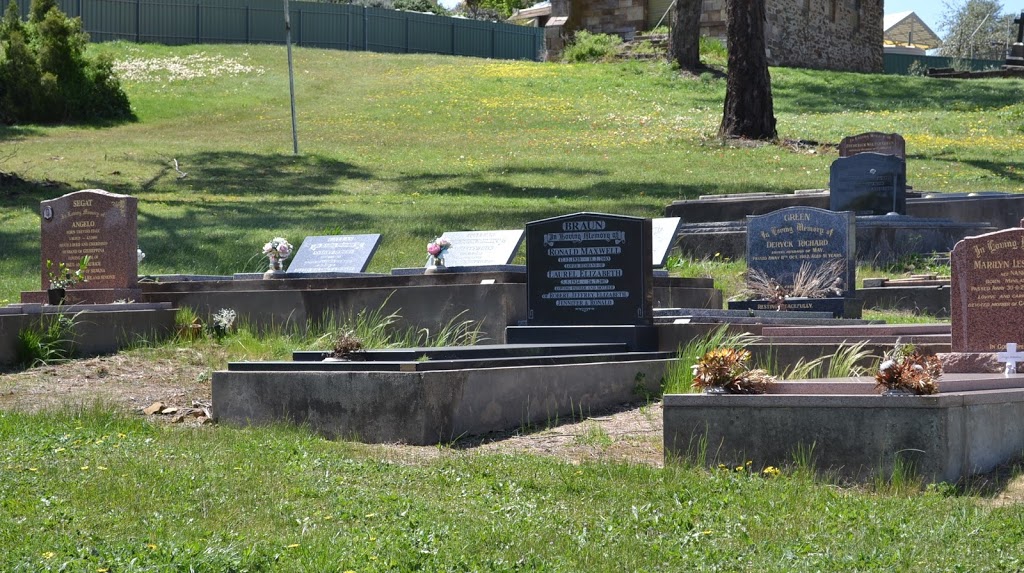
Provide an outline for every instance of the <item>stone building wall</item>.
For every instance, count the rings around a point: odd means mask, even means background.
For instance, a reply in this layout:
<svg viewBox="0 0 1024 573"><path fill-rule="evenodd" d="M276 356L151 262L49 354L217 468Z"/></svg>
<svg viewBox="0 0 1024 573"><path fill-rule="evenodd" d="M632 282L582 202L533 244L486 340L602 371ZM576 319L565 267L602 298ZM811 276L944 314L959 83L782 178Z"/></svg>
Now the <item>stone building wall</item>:
<svg viewBox="0 0 1024 573"><path fill-rule="evenodd" d="M579 16L578 22L581 28L596 33L618 34L628 36L635 32L646 29L646 14L647 0L572 0L572 9L575 15Z"/></svg>
<svg viewBox="0 0 1024 573"><path fill-rule="evenodd" d="M883 68L883 0L766 0L766 36L769 65L866 72L881 72ZM648 2L663 12L656 0L567 0L571 8L570 29L585 29L594 32L626 34L646 29L650 23L646 21ZM724 39L726 35L725 14L725 0L702 0L701 34Z"/></svg>

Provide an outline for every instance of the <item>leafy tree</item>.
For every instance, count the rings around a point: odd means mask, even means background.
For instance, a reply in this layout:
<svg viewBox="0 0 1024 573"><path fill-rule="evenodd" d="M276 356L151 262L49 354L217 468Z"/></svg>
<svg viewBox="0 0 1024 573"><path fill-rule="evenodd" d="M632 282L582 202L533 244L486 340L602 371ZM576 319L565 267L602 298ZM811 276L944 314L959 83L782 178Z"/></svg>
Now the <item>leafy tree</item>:
<svg viewBox="0 0 1024 573"><path fill-rule="evenodd" d="M671 27L669 47L669 57L677 63L683 69L694 71L701 67L699 49L701 9L703 4L702 0L676 0L671 19Z"/></svg>
<svg viewBox="0 0 1024 573"><path fill-rule="evenodd" d="M775 140L777 136L766 51L765 36L765 0L726 0L727 37L728 41L728 72L723 116L719 131L720 137L764 140Z"/></svg>
<svg viewBox="0 0 1024 573"><path fill-rule="evenodd" d="M433 13L439 15L447 15L447 10L440 6L436 1L430 0L394 0L392 7L397 10L404 10L428 13Z"/></svg>
<svg viewBox="0 0 1024 573"><path fill-rule="evenodd" d="M98 119L132 118L130 104L113 71L112 62L106 58L87 59L85 52L89 37L83 32L80 19L67 17L56 5L54 0L33 0L28 23L22 22L17 5L12 0L0 25L0 123L83 121Z"/></svg>
<svg viewBox="0 0 1024 573"><path fill-rule="evenodd" d="M463 0L452 11L456 13L472 19L485 20L504 20L510 17L515 10L521 9L534 4L534 1L526 0Z"/></svg>
<svg viewBox="0 0 1024 573"><path fill-rule="evenodd" d="M1011 14L1002 14L1003 8L1002 4L996 0L966 0L962 2L944 2L945 12L939 28L946 32L940 51L941 56L964 59L978 59L1001 60L1005 58L1007 44L1015 41L1016 28L1013 22L1015 16Z"/></svg>

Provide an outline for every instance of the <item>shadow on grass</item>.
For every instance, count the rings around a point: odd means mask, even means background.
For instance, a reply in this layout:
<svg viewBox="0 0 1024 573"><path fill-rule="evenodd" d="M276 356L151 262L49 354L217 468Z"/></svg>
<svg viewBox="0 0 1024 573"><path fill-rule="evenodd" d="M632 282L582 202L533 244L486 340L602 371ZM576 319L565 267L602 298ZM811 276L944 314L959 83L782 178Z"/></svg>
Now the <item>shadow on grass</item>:
<svg viewBox="0 0 1024 573"><path fill-rule="evenodd" d="M772 91L776 111L792 113L833 113L844 110L955 111L988 110L1024 102L1024 92L1019 81L1009 80L941 80L900 76L843 73L811 72L804 70L786 70L773 74Z"/></svg>
<svg viewBox="0 0 1024 573"><path fill-rule="evenodd" d="M146 192L158 183L165 184L179 178L182 184L215 195L259 195L261 200L291 193L302 195L325 195L337 192L337 184L344 179L368 179L371 175L348 163L316 155L257 154L234 151L206 151L185 156L167 157L147 161L153 168L154 175L142 183L141 190ZM102 185L109 191L127 194L139 193L140 189L136 185L114 184L104 181L89 181L90 184Z"/></svg>
<svg viewBox="0 0 1024 573"><path fill-rule="evenodd" d="M1015 182L1024 182L1024 162L1020 161L1014 162L998 162L989 160L969 159L962 159L961 162L989 172L996 176Z"/></svg>
<svg viewBox="0 0 1024 573"><path fill-rule="evenodd" d="M27 137L38 137L43 135L42 130L32 126L9 126L0 124L0 142L23 140ZM0 151L0 159L4 158L4 153Z"/></svg>

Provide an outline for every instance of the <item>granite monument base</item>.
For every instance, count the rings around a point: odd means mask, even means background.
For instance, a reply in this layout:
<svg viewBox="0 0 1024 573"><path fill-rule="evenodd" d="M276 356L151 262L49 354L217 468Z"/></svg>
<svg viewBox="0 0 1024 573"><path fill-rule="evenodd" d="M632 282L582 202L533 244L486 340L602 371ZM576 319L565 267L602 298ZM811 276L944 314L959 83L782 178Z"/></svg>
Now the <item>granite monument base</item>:
<svg viewBox="0 0 1024 573"><path fill-rule="evenodd" d="M712 466L722 463L730 466L752 461L755 468L792 465L795 456L806 458L816 469L859 481L891 476L898 462L928 482L956 481L969 475L986 472L1021 455L1024 450L1024 426L1018 422L1024 415L1024 374L1006 379L1000 376L960 374L944 376L940 381L940 394L929 396L884 396L871 393L874 381L836 380L832 387L818 383L805 386L803 381L778 385L784 393L755 396L689 394L664 396L664 449L667 462L675 458L699 459Z"/></svg>
<svg viewBox="0 0 1024 573"><path fill-rule="evenodd" d="M863 302L857 298L838 297L828 298L798 298L786 299L785 308L780 310L778 304L768 300L728 301L728 310L771 311L777 311L781 312L794 311L830 312L834 318L854 318L859 319L862 315Z"/></svg>

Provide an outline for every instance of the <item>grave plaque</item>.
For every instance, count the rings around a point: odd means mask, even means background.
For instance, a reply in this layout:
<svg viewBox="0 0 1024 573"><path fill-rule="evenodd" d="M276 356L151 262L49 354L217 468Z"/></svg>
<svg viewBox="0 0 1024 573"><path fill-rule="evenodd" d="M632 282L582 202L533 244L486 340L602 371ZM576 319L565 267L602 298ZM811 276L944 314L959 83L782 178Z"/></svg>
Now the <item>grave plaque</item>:
<svg viewBox="0 0 1024 573"><path fill-rule="evenodd" d="M1009 342L1024 346L1024 229L1013 228L964 239L957 243L951 253L951 308L952 352L989 352L1003 350Z"/></svg>
<svg viewBox="0 0 1024 573"><path fill-rule="evenodd" d="M839 157L849 157L862 153L869 152L896 156L905 160L905 139L897 133L869 132L843 138L839 145Z"/></svg>
<svg viewBox="0 0 1024 573"><path fill-rule="evenodd" d="M41 280L44 291L50 286L46 263L48 259L55 264L62 262L75 269L82 257L88 255L90 260L86 273L87 283L76 288L87 289L137 289L138 262L137 257L137 199L131 196L108 193L102 190L95 189L73 192L54 199L41 202Z"/></svg>
<svg viewBox="0 0 1024 573"><path fill-rule="evenodd" d="M528 301L527 321L529 326L575 325L653 325L653 279L650 219L592 213L580 213L527 223L527 293Z"/></svg>
<svg viewBox="0 0 1024 573"><path fill-rule="evenodd" d="M679 228L681 224L681 217L668 217L666 218L656 218L652 220L652 260L655 267L664 267L667 261L669 255L676 242Z"/></svg>
<svg viewBox="0 0 1024 573"><path fill-rule="evenodd" d="M381 240L381 234L363 234L357 235L310 236L305 238L288 269L287 273L361 273L365 271Z"/></svg>
<svg viewBox="0 0 1024 573"><path fill-rule="evenodd" d="M445 266L453 267L507 265L511 263L523 241L524 235L524 230L488 230L484 231L471 231L445 232L442 236L450 241L452 245L444 256Z"/></svg>
<svg viewBox="0 0 1024 573"><path fill-rule="evenodd" d="M851 212L837 212L810 207L789 207L763 215L747 217L747 265L750 270L758 269L787 287L792 285L796 274L804 262L817 266L839 259L844 261L841 288L844 296L853 296L855 287L855 218Z"/></svg>
<svg viewBox="0 0 1024 573"><path fill-rule="evenodd" d="M891 212L906 215L906 166L904 160L896 156L865 152L849 157L841 157L832 163L830 173L830 195L829 208L833 211L852 211L857 215L884 215Z"/></svg>

